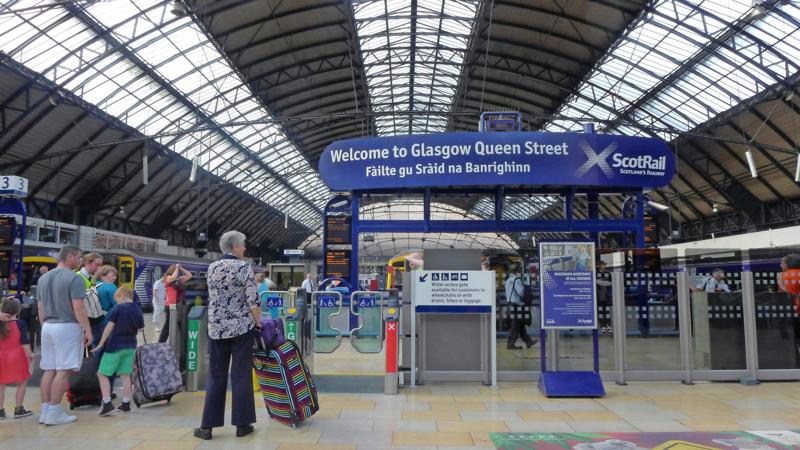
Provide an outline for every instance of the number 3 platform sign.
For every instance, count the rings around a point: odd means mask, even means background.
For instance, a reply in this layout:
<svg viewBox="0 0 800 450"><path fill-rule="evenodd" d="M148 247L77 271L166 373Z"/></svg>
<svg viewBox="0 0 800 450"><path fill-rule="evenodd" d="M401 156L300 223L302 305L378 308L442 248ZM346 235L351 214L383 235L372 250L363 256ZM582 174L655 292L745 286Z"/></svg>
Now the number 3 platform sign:
<svg viewBox="0 0 800 450"><path fill-rule="evenodd" d="M17 176L0 176L0 196L9 197L23 198L27 197L28 187L28 180L25 178Z"/></svg>

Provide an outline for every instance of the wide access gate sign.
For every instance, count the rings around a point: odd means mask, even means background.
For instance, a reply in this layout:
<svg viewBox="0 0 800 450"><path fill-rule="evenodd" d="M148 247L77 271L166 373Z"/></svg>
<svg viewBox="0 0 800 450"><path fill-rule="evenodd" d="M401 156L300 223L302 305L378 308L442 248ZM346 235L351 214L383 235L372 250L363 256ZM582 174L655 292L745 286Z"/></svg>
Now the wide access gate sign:
<svg viewBox="0 0 800 450"><path fill-rule="evenodd" d="M669 183L675 170L673 156L665 142L661 139L597 134L524 132L492 133L459 132L435 134L351 139L334 142L325 149L319 164L321 178L333 191L349 191L394 188L413 188L441 186L513 185L622 187L660 187Z"/></svg>

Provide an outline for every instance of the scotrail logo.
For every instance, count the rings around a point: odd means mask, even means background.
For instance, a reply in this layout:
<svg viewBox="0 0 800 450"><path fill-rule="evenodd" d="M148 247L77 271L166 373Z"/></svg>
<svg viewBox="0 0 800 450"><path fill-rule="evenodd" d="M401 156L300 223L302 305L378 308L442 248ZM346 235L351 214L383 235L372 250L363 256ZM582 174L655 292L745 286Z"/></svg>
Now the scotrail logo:
<svg viewBox="0 0 800 450"><path fill-rule="evenodd" d="M588 159L576 172L576 177L580 177L586 174L590 169L596 165L609 178L614 178L614 172L608 164L606 160L617 147L618 146L616 142L609 144L603 151L598 154L595 151L586 141L582 141L579 145L586 155Z"/></svg>
<svg viewBox="0 0 800 450"><path fill-rule="evenodd" d="M654 157L650 155L640 155L632 157L627 157L620 153L613 153L618 146L616 142L610 144L598 154L586 141L582 141L579 145L586 155L588 160L576 171L576 177L580 177L584 175L592 168L596 166L610 179L614 177L615 173L614 169L617 169L620 174L627 175L644 175L663 176L666 170L666 156ZM611 156L612 164L609 165L607 159Z"/></svg>

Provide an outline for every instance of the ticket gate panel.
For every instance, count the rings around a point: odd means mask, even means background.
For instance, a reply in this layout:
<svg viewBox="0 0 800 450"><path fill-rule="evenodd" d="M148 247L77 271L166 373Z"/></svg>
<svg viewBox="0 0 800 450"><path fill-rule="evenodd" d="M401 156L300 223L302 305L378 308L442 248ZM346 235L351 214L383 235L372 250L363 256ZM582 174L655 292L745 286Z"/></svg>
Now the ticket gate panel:
<svg viewBox="0 0 800 450"><path fill-rule="evenodd" d="M280 318L285 322L288 309L293 306L292 303L292 295L287 291L264 291L259 293L259 299L261 306L262 314L270 317L274 319Z"/></svg>
<svg viewBox="0 0 800 450"><path fill-rule="evenodd" d="M357 326L350 331L350 344L360 353L381 353L383 346L383 311L384 301L382 293L373 291L360 291L352 293L350 305L351 314L357 318Z"/></svg>
<svg viewBox="0 0 800 450"><path fill-rule="evenodd" d="M313 332L313 351L316 353L332 353L340 346L342 338L342 331L334 325L335 318L342 316L343 306L342 297L341 293L335 292L316 292L312 294Z"/></svg>

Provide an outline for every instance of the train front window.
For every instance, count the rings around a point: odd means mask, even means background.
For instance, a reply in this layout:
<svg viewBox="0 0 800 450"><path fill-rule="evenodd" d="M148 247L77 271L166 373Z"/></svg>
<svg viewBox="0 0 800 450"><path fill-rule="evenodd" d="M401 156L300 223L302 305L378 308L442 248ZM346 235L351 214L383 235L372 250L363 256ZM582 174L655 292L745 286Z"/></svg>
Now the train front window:
<svg viewBox="0 0 800 450"><path fill-rule="evenodd" d="M134 265L132 259L124 258L120 258L118 265L118 285L131 287L133 283L133 277Z"/></svg>

